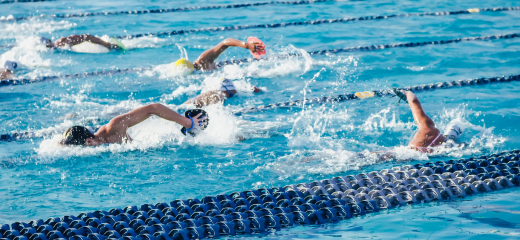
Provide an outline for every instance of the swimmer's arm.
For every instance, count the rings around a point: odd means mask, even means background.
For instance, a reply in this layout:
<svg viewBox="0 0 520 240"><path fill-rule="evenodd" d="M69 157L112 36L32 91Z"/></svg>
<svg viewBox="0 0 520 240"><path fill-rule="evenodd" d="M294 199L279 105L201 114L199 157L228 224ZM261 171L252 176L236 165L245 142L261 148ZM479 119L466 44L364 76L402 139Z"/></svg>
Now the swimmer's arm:
<svg viewBox="0 0 520 240"><path fill-rule="evenodd" d="M9 70L5 70L0 68L0 78L1 80L5 79L12 78L11 72Z"/></svg>
<svg viewBox="0 0 520 240"><path fill-rule="evenodd" d="M435 127L435 125L432 119L425 113L423 108L419 100L415 95L415 94L410 91L405 91L404 93L406 96L411 110L413 115L414 119L419 127Z"/></svg>
<svg viewBox="0 0 520 240"><path fill-rule="evenodd" d="M120 129L124 129L132 127L138 124L147 119L153 115L155 115L164 119L175 122L189 129L192 125L192 121L188 118L182 116L176 112L161 104L156 103L152 104L138 108L125 114L119 116L111 120L108 125L108 129L119 132ZM193 118L195 124L198 124L202 120L197 116Z"/></svg>
<svg viewBox="0 0 520 240"><path fill-rule="evenodd" d="M231 38L228 38L209 50L207 50L200 55L196 62L198 63L205 64L212 62L214 62L220 55L223 52L229 47L241 47L250 50L251 52L255 52L259 50L263 50L264 48L257 43L255 42L250 42L252 43L245 42Z"/></svg>

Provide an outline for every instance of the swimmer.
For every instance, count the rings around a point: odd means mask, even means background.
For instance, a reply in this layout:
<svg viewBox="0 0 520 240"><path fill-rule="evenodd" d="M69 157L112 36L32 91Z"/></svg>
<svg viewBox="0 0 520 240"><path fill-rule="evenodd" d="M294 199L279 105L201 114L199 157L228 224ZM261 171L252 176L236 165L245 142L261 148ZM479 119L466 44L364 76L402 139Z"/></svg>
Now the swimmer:
<svg viewBox="0 0 520 240"><path fill-rule="evenodd" d="M6 61L3 68L0 68L0 80L7 79L11 79L13 74L17 68L18 66L19 65L15 62L11 61Z"/></svg>
<svg viewBox="0 0 520 240"><path fill-rule="evenodd" d="M54 42L47 38L43 37L40 38L40 42L48 48L58 48L71 47L73 51L75 47L85 43L94 44L105 48L108 50L113 49L122 50L126 50L125 46L118 40L112 37L109 42L105 42L105 41L97 37L87 34L83 34L81 35L73 35L66 37L61 38L55 41Z"/></svg>
<svg viewBox="0 0 520 240"><path fill-rule="evenodd" d="M239 47L247 49L255 56L265 54L265 45L261 41L256 38L249 38L247 43L245 42L231 38L228 38L210 49L203 52L193 63L185 59L181 59L173 63L174 67L184 69L189 73L191 73L195 70L209 71L218 69L215 63L216 59L229 47Z"/></svg>
<svg viewBox="0 0 520 240"><path fill-rule="evenodd" d="M228 99L236 95L237 93L236 89L232 81L228 79L223 79L221 83L220 89L203 93L195 97L188 100L183 104L192 104L199 108L210 105L218 103L224 103ZM262 91L258 88L253 85L253 92L257 93Z"/></svg>
<svg viewBox="0 0 520 240"><path fill-rule="evenodd" d="M131 142L132 138L128 135L127 130L154 115L155 115L164 119L175 122L183 126L187 131L193 135L193 130L198 129L204 129L207 124L207 117L204 112L193 116L184 117L176 112L161 104L156 103L138 108L125 114L120 115L114 118L107 124L102 126L94 133L90 132L86 127L80 126L75 126L68 129L64 134L61 143L63 145L72 145L95 146L106 144ZM200 112L200 110L198 111L194 110L194 112Z"/></svg>
<svg viewBox="0 0 520 240"><path fill-rule="evenodd" d="M403 92L398 92L397 95L402 99L407 101L410 107L413 116L416 123L418 127L418 130L412 140L408 145L411 148L424 153L430 153L434 151L434 148L440 146L444 143L451 139L454 140L459 137L462 133L461 128L455 125L450 126L444 135L441 132L435 125L433 121L425 112L419 100L412 91L405 91Z"/></svg>
<svg viewBox="0 0 520 240"><path fill-rule="evenodd" d="M408 103L415 121L418 127L418 129L410 143L408 145L409 148L424 153L430 153L434 152L435 148L440 146L448 142L453 143L463 132L461 128L456 125L450 125L443 135L433 121L425 112L419 100L412 91L400 91L394 88L394 93L402 100ZM381 161L387 161L395 159L395 152L382 150L380 151L374 151L367 154L361 152L357 154L359 158L366 158L370 155L375 157ZM303 162L308 162L324 157L320 155L307 157L301 161Z"/></svg>

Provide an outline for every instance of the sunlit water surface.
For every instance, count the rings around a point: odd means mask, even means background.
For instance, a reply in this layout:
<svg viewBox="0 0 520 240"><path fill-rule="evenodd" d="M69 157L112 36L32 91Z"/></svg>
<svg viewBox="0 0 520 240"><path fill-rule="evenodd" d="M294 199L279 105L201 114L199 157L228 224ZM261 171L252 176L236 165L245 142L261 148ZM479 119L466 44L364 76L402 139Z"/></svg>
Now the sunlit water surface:
<svg viewBox="0 0 520 240"><path fill-rule="evenodd" d="M129 51L103 54L84 54L61 50L48 50L36 42L39 36L54 38L87 32L105 38L109 36L196 28L405 13L460 10L470 8L514 6L512 1L378 1L344 1L291 6L281 5L233 9L156 14L60 19L39 18L17 22L0 22L0 63L10 60L19 62L21 68L17 76L28 78L116 68L154 67L148 71L132 74L62 80L0 88L0 133L33 131L49 137L0 143L0 160L4 165L0 169L0 224L145 203L154 203L263 187L272 187L385 168L408 163L443 160L493 153L518 148L520 137L517 127L520 120L518 95L520 83L516 82L417 93L426 111L441 130L453 122L466 129L460 141L467 143L467 147L446 149L426 155L405 148L417 128L406 104L397 104L396 98L377 98L360 101L273 110L239 116L231 114L241 108L298 99L455 80L520 74L520 41L513 39L361 52L322 56L304 56L223 67L217 72L180 76L171 69L170 63L182 57L194 60L206 49L229 37L244 40L254 35L267 43L269 55L387 43L426 41L519 32L520 11L429 17L414 17L386 20L181 35L164 38L148 37L123 41ZM338 224L314 227L299 227L272 234L272 238L399 238L517 239L519 234L518 189L469 198L458 202L423 204L351 219ZM221 78L233 78L240 94L222 106L206 107L211 123L206 131L195 138L184 138L178 125L154 117L131 129L132 143L89 148L56 146L64 129L77 124L98 125L106 123L114 116L156 101L183 112L177 106L203 91L215 89ZM242 1L152 1L99 1L95 0L5 4L0 7L0 16L13 16L166 8L237 3ZM382 162L370 157L361 159L357 153L375 150L395 150L398 160ZM232 49L221 55L221 60L250 57L246 50ZM260 94L251 93L252 84L265 90Z"/></svg>

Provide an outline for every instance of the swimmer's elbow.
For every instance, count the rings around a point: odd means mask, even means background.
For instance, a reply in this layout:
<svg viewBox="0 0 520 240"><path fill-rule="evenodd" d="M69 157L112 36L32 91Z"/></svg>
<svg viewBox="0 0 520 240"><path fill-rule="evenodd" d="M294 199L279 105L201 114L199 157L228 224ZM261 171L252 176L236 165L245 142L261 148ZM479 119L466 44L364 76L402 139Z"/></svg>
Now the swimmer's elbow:
<svg viewBox="0 0 520 240"><path fill-rule="evenodd" d="M146 111L150 114L155 114L160 113L162 109L166 108L167 107L162 104L158 103L152 103L154 104L150 104L146 106L148 111Z"/></svg>
<svg viewBox="0 0 520 240"><path fill-rule="evenodd" d="M159 107L163 107L165 106L159 103L153 103L148 105L146 105L154 109L161 108Z"/></svg>
<svg viewBox="0 0 520 240"><path fill-rule="evenodd" d="M223 41L221 42L224 44L226 44L230 42L230 41L234 41L236 39L230 38L228 38Z"/></svg>

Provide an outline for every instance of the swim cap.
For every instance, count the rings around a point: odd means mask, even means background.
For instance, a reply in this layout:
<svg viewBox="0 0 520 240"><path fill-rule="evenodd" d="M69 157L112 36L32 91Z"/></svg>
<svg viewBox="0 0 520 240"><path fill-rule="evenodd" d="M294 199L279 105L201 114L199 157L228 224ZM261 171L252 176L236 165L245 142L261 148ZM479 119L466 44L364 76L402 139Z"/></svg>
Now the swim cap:
<svg viewBox="0 0 520 240"><path fill-rule="evenodd" d="M234 86L233 81L232 81L228 79L223 79L221 84L220 91L232 91L232 90L236 91L236 87Z"/></svg>
<svg viewBox="0 0 520 240"><path fill-rule="evenodd" d="M461 136L463 132L463 131L459 126L455 125L450 125L446 130L444 134L447 139L451 139L454 140Z"/></svg>
<svg viewBox="0 0 520 240"><path fill-rule="evenodd" d="M66 145L84 145L87 138L93 138L95 137L93 133L91 132L86 128L82 126L74 126L65 131L65 132L62 139L61 144Z"/></svg>
<svg viewBox="0 0 520 240"><path fill-rule="evenodd" d="M185 116L186 118L190 117L192 118L196 116L201 113L202 113L200 117L205 119L201 120L198 127L196 125L191 131L187 132L191 134L190 135L194 136L197 134L198 130L195 129L197 129L204 130L207 126L209 124L209 120L207 112L201 109L192 109L185 112ZM181 134L182 132L185 136L187 131L187 130L184 126L181 130Z"/></svg>
<svg viewBox="0 0 520 240"><path fill-rule="evenodd" d="M175 68L184 69L188 71L188 74L191 74L194 70L194 64L189 61L183 58L184 59L180 59L173 63L173 64Z"/></svg>
<svg viewBox="0 0 520 240"><path fill-rule="evenodd" d="M47 47L52 47L53 45L53 44L52 40L49 39L45 37L40 37L40 43L44 44Z"/></svg>
<svg viewBox="0 0 520 240"><path fill-rule="evenodd" d="M12 72L13 72L17 69L18 65L16 62L12 61L5 61L4 66L4 68L11 71Z"/></svg>
<svg viewBox="0 0 520 240"><path fill-rule="evenodd" d="M121 50L125 51L127 50L125 45L120 41L117 39L113 37L111 39L110 37L109 43L117 45Z"/></svg>

